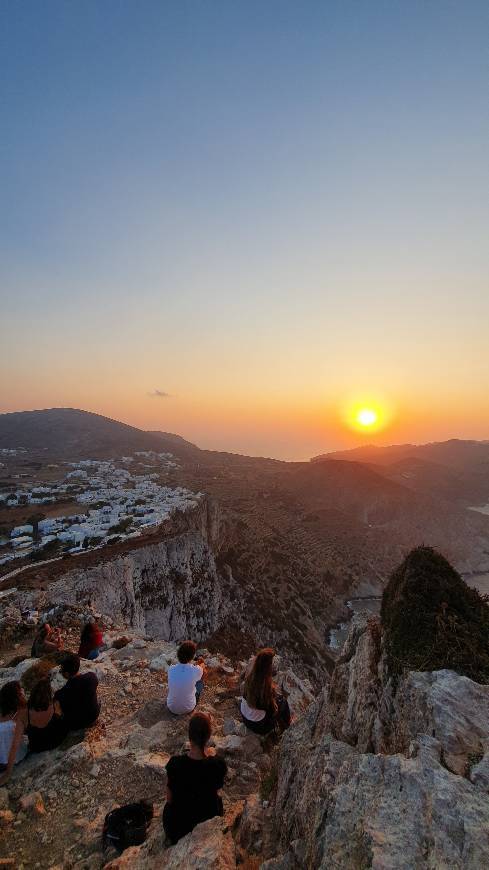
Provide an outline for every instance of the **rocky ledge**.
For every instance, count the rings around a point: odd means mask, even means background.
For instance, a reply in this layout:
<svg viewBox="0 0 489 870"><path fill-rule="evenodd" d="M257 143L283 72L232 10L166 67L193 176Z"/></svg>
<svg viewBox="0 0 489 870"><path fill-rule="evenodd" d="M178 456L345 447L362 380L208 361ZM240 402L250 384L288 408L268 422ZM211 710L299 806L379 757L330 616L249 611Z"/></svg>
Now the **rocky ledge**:
<svg viewBox="0 0 489 870"><path fill-rule="evenodd" d="M452 868L475 870L489 865L489 688L452 671L410 672L399 678L388 677L383 649L384 643L379 618L362 613L354 619L344 651L334 671L331 684L282 740L278 761L278 782L274 806L276 849L278 855L262 864L263 870L291 870L295 868L339 868L351 870L367 868Z"/></svg>
<svg viewBox="0 0 489 870"><path fill-rule="evenodd" d="M10 783L0 791L0 865L18 868L50 868L54 870L97 870L107 865L112 868L164 867L229 868L248 860L248 856L272 855L271 845L265 842L267 799L274 781L274 750L244 728L238 713L239 676L245 664L201 649L207 667L205 691L199 708L210 713L214 722L213 751L226 757L228 774L223 792L225 816L201 825L174 847L166 846L160 817L165 798L166 775L165 766L170 756L186 749L189 716L176 718L166 709L167 670L176 660L177 644L154 639L139 633L114 629L105 634L109 642L125 632L128 642L120 649L110 648L94 662L83 662L82 670L94 670L98 677L102 711L99 722L74 744L71 736L59 749L28 758L14 770ZM145 798L154 802L155 814L146 843L141 848L128 850L119 858L103 852L101 834L105 814L118 805ZM311 686L278 660L277 679L290 694L289 700L294 714L298 719L313 699ZM0 686L10 679L20 679L28 691L39 665L38 659L25 658L9 667L0 668ZM69 610L56 614L62 623L67 645L72 647L80 631ZM52 667L51 680L54 690L63 683L58 667Z"/></svg>

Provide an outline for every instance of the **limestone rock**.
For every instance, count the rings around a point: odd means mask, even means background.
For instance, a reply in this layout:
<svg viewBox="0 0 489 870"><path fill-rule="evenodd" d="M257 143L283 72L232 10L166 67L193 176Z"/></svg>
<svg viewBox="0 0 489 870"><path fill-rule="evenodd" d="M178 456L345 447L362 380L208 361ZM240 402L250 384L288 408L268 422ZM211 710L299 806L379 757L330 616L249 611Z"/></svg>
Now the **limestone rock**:
<svg viewBox="0 0 489 870"><path fill-rule="evenodd" d="M215 743L217 754L223 755L239 753L243 748L244 740L239 736L234 734L230 734L222 738L216 739Z"/></svg>
<svg viewBox="0 0 489 870"><path fill-rule="evenodd" d="M275 808L278 857L264 864L267 870L290 870L305 867L359 870L369 866L378 870L430 870L434 867L473 870L489 865L488 737L489 719L488 700L489 686L482 686L451 671L406 674L395 691L391 680L386 680L382 662L382 647L375 620L366 617L355 620L345 648L331 681L331 686L283 736L278 757L278 782ZM469 780L461 775L474 758Z"/></svg>
<svg viewBox="0 0 489 870"><path fill-rule="evenodd" d="M224 833L223 818L217 817L199 825L189 834L172 847L165 848L164 837L161 830L152 831L147 841L141 846L125 850L120 857L105 865L105 870L152 870L156 867L166 870L222 870L234 870L236 866L234 843L230 832Z"/></svg>
<svg viewBox="0 0 489 870"><path fill-rule="evenodd" d="M354 616L344 648L333 673L330 684L329 699L330 729L335 736L365 751L373 750L373 731L378 709L382 686L378 671L380 655L380 622L376 616L369 617L362 613Z"/></svg>
<svg viewBox="0 0 489 870"><path fill-rule="evenodd" d="M489 738L489 685L481 685L448 669L434 672L411 672L401 681L393 701L389 730L383 740L395 750L403 751L408 740L421 733L433 735L442 745L445 764L453 771L464 775L469 755L481 751L483 742Z"/></svg>
<svg viewBox="0 0 489 870"><path fill-rule="evenodd" d="M264 814L263 805L258 795L256 794L249 797L246 802L244 808L238 835L239 845L243 849L249 854L261 854L263 847L263 836Z"/></svg>

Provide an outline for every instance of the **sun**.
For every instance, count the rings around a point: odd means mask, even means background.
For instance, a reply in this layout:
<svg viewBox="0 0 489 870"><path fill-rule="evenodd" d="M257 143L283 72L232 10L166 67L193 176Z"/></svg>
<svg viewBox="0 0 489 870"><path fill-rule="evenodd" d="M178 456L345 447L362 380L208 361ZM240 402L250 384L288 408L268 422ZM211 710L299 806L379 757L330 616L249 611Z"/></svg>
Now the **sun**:
<svg viewBox="0 0 489 870"><path fill-rule="evenodd" d="M358 410L356 417L356 421L361 427L366 428L370 428L374 426L378 421L378 413L372 408L367 407L363 407Z"/></svg>
<svg viewBox="0 0 489 870"><path fill-rule="evenodd" d="M351 399L347 399L343 402L340 413L343 424L349 429L363 434L376 435L384 430L390 424L392 417L392 403L385 399L370 395L365 395Z"/></svg>

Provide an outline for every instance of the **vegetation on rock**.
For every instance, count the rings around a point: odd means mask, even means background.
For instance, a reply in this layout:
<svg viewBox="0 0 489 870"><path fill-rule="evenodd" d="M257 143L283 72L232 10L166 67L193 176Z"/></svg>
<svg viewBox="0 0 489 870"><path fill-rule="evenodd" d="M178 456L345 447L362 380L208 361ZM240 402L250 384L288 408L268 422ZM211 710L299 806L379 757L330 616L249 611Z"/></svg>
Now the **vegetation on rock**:
<svg viewBox="0 0 489 870"><path fill-rule="evenodd" d="M445 558L439 552L427 547L418 547L410 552L404 561L393 573L384 591L381 612L388 668L391 674L400 674L408 670L433 671L447 668L481 683L489 682L489 608L484 597L469 587Z"/></svg>

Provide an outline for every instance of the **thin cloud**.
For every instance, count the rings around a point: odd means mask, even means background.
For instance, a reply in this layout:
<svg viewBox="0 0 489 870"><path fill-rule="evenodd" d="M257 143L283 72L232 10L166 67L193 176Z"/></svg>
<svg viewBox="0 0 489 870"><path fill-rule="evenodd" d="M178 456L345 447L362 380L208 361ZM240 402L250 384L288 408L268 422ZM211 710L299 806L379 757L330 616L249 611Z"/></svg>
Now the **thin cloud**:
<svg viewBox="0 0 489 870"><path fill-rule="evenodd" d="M156 398L170 398L171 394L159 389L155 389L149 392L148 391L148 396Z"/></svg>

